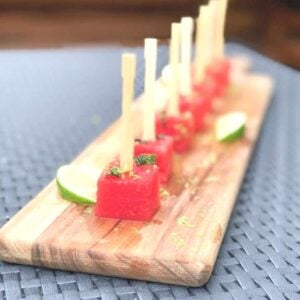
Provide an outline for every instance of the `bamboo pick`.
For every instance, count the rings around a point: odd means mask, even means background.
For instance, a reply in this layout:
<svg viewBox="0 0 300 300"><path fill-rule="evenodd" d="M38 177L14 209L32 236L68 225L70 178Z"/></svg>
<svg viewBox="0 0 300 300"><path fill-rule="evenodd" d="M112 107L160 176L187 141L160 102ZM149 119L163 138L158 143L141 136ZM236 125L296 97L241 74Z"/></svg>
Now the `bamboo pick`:
<svg viewBox="0 0 300 300"><path fill-rule="evenodd" d="M202 39L200 30L201 26L200 27L201 21L201 6L199 6L199 13L196 19L196 27L195 46L195 57L194 62L195 60L196 79L197 82L201 80L200 77L201 77L200 72L201 61L202 49L201 41Z"/></svg>
<svg viewBox="0 0 300 300"><path fill-rule="evenodd" d="M122 87L122 132L120 156L120 166L123 171L132 171L133 167L134 141L133 127L132 118L132 102L134 90L134 83L136 68L136 54L122 54L122 68L121 73L123 82Z"/></svg>
<svg viewBox="0 0 300 300"><path fill-rule="evenodd" d="M209 36L208 38L209 42L208 46L209 48L210 56L208 60L208 64L213 62L216 56L217 35L217 19L218 5L218 1L220 0L210 0L208 7L209 7L208 18L209 20L207 25L208 27L209 32Z"/></svg>
<svg viewBox="0 0 300 300"><path fill-rule="evenodd" d="M171 80L169 86L168 85L169 89L170 98L168 104L168 109L167 111L168 115L172 115L176 116L179 115L178 93L179 73L179 65L180 43L180 27L181 27L180 23L172 23L171 28L171 37L169 54L170 58L171 74Z"/></svg>
<svg viewBox="0 0 300 300"><path fill-rule="evenodd" d="M227 6L228 3L227 0L210 0L210 5L212 8L212 14L211 19L213 24L214 30L214 45L213 58L217 58L225 56L224 55L224 35L225 21Z"/></svg>
<svg viewBox="0 0 300 300"><path fill-rule="evenodd" d="M207 50L208 49L207 45L209 41L207 39L208 34L206 33L208 32L207 27L207 16L208 6L206 5L201 5L203 6L199 6L199 14L196 21L196 42L195 65L195 81L198 83L202 81L204 77L205 67L206 69L206 63L208 59L208 55Z"/></svg>
<svg viewBox="0 0 300 300"><path fill-rule="evenodd" d="M220 57L224 57L224 51L225 31L225 27L226 15L228 4L228 0L219 0L218 7L218 37L216 51L217 49L217 55Z"/></svg>
<svg viewBox="0 0 300 300"><path fill-rule="evenodd" d="M180 73L180 93L184 96L189 96L191 93L191 65L192 43L192 36L193 32L194 22L192 17L183 17L181 20L181 57L182 69Z"/></svg>
<svg viewBox="0 0 300 300"><path fill-rule="evenodd" d="M143 140L148 141L153 141L156 139L155 126L155 118L154 95L154 88L156 71L157 49L157 39L152 38L148 38L144 40L144 47L145 69L145 92L143 102Z"/></svg>

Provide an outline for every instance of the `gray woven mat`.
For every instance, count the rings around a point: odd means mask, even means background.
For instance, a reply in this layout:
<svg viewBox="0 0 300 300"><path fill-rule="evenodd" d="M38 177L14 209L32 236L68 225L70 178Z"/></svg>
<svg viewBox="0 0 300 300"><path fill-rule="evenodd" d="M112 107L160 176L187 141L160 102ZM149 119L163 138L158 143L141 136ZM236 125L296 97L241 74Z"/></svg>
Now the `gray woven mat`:
<svg viewBox="0 0 300 300"><path fill-rule="evenodd" d="M202 288L189 288L130 280L59 271L4 263L0 263L0 299L100 299L104 300L121 299L221 299L273 299L300 299L300 119L300 77L299 73L265 58L246 48L236 45L229 45L229 52L243 52L251 57L254 63L254 69L271 74L276 79L276 91L259 142L248 170L212 276L209 282ZM120 48L91 48L30 51L0 51L0 226L10 218L53 178L57 167L72 160L84 147L120 114L120 77L119 72ZM141 93L143 84L142 67L142 52L139 48L139 69L137 81L137 93ZM167 49L161 46L159 58L160 70L167 60Z"/></svg>

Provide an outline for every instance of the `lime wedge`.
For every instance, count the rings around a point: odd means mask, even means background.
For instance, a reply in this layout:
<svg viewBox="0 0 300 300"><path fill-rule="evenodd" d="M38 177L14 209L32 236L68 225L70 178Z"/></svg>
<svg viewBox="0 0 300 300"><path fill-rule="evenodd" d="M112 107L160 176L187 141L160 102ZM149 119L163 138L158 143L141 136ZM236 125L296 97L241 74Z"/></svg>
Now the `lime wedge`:
<svg viewBox="0 0 300 300"><path fill-rule="evenodd" d="M97 181L101 173L101 170L79 166L68 165L64 165L57 170L56 181L58 188L60 194L63 199L71 201L76 203L88 205L96 203Z"/></svg>
<svg viewBox="0 0 300 300"><path fill-rule="evenodd" d="M216 122L216 137L218 141L223 142L233 142L243 137L245 131L246 119L246 114L242 112L233 112L224 115L218 118Z"/></svg>

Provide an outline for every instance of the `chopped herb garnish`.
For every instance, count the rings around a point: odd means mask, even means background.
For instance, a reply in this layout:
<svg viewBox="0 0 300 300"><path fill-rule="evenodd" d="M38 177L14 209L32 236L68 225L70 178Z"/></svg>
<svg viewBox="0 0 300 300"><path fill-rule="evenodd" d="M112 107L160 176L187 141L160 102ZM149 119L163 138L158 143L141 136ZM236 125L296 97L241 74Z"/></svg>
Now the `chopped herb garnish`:
<svg viewBox="0 0 300 300"><path fill-rule="evenodd" d="M139 228L135 226L131 227L131 228L134 233L138 233L139 232Z"/></svg>
<svg viewBox="0 0 300 300"><path fill-rule="evenodd" d="M182 238L176 233L172 233L171 235L171 239L174 243L175 241L176 246L180 248L184 247L185 245L185 240Z"/></svg>
<svg viewBox="0 0 300 300"><path fill-rule="evenodd" d="M143 165L152 165L156 164L156 156L152 154L142 154L144 155L140 155L136 157L135 156L135 161L138 166Z"/></svg>
<svg viewBox="0 0 300 300"><path fill-rule="evenodd" d="M89 214L90 215L92 211L92 208L91 207L87 207L84 211L85 214Z"/></svg>
<svg viewBox="0 0 300 300"><path fill-rule="evenodd" d="M177 217L176 222L177 224L183 226L189 227L191 228L196 226L192 224L191 224L186 216L182 216L178 218Z"/></svg>
<svg viewBox="0 0 300 300"><path fill-rule="evenodd" d="M180 238L175 241L177 246L177 247L181 248L185 246L185 240L181 238Z"/></svg>
<svg viewBox="0 0 300 300"><path fill-rule="evenodd" d="M176 127L183 136L187 136L188 134L188 130L186 125L182 124L177 124Z"/></svg>
<svg viewBox="0 0 300 300"><path fill-rule="evenodd" d="M212 153L208 155L201 163L201 167L208 167L214 164L217 160L217 155L214 153Z"/></svg>
<svg viewBox="0 0 300 300"><path fill-rule="evenodd" d="M160 196L163 198L171 196L170 195L170 194L166 189L162 188L160 188Z"/></svg>
<svg viewBox="0 0 300 300"><path fill-rule="evenodd" d="M107 174L119 177L122 175L123 171L118 167L112 167L109 171L109 173Z"/></svg>

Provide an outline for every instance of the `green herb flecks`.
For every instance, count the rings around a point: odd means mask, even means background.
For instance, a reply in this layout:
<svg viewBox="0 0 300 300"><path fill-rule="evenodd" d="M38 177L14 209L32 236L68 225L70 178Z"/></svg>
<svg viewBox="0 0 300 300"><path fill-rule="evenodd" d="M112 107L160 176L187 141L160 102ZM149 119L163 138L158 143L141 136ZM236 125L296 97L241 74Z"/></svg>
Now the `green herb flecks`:
<svg viewBox="0 0 300 300"><path fill-rule="evenodd" d="M160 196L163 198L168 198L170 195L170 193L165 189L161 187L160 190Z"/></svg>
<svg viewBox="0 0 300 300"><path fill-rule="evenodd" d="M176 223L179 225L192 228L196 226L192 224L191 224L186 216L180 216L182 217L178 217L176 220Z"/></svg>
<svg viewBox="0 0 300 300"><path fill-rule="evenodd" d="M186 137L190 134L189 133L187 126L183 124L177 124L175 127L180 133L182 136Z"/></svg>
<svg viewBox="0 0 300 300"><path fill-rule="evenodd" d="M172 241L173 241L178 248L183 248L185 245L185 240L179 236L180 235L176 233L172 233L170 236Z"/></svg>
<svg viewBox="0 0 300 300"><path fill-rule="evenodd" d="M91 207L87 207L86 209L85 207L84 213L90 215L92 212L92 208Z"/></svg>
<svg viewBox="0 0 300 300"><path fill-rule="evenodd" d="M136 157L135 156L135 161L138 166L143 165L152 165L156 164L156 156L152 154L142 154L144 155L140 155Z"/></svg>
<svg viewBox="0 0 300 300"><path fill-rule="evenodd" d="M118 177L119 177L123 174L123 170L122 172L121 168L114 166L116 167L112 167L109 171L108 174L111 175Z"/></svg>

